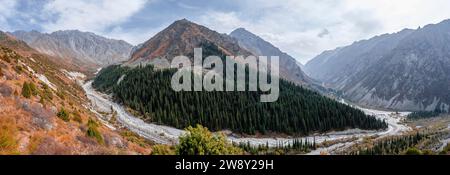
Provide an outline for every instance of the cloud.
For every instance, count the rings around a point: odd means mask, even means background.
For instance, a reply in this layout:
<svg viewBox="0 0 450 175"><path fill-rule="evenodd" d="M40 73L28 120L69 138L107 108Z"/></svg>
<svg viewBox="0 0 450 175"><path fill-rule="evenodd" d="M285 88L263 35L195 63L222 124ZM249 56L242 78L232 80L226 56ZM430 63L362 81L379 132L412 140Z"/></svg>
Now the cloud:
<svg viewBox="0 0 450 175"><path fill-rule="evenodd" d="M115 26L127 21L132 15L136 13L144 7L146 0L135 0L131 1L117 0L78 0L74 1L60 0L52 0L44 6L43 13L54 19L43 24L43 28L48 31L71 29L77 29L86 31L103 32L107 29Z"/></svg>
<svg viewBox="0 0 450 175"><path fill-rule="evenodd" d="M445 19L450 18L450 1L446 0L436 0L432 2L421 0L398 0L394 1L388 0L343 0L339 1L331 0L292 0L274 1L252 0L241 0L239 11L210 11L202 16L199 21L207 26L222 32L230 32L233 28L244 27L272 43L293 56L303 63L324 51L351 44L355 41L372 37L379 34L390 33L402 30L404 28L416 28L423 25L433 23L437 23Z"/></svg>
<svg viewBox="0 0 450 175"><path fill-rule="evenodd" d="M308 60L326 49L332 49L340 45L352 42L374 32L379 26L378 21L372 18L370 13L362 15L359 15L363 17L354 17L357 12L350 10L346 10L345 4L338 1L324 0L319 1L315 0L304 0L300 1L294 0L286 0L284 1L242 1L241 10L237 12L233 11L224 12L216 11L209 11L199 18L200 23L219 31L223 33L227 33L238 27L244 27L292 55L304 63Z"/></svg>
<svg viewBox="0 0 450 175"><path fill-rule="evenodd" d="M213 11L209 11L204 15L199 17L198 19L193 19L195 20L193 21L217 31L221 33L228 33L233 30L242 27L243 27L251 25L240 19L240 18L236 12L223 12Z"/></svg>
<svg viewBox="0 0 450 175"><path fill-rule="evenodd" d="M324 51L347 45L362 39L367 39L376 35L395 32L407 28L414 28L432 23L437 23L450 17L450 0L433 0L433 2L422 0L294 0L271 1L267 0L234 0L224 1L190 0L179 1L171 0L79 0L75 1L59 0L31 1L1 0L0 13L0 30L23 29L27 30L36 29L51 32L56 30L75 29L92 32L114 38L123 39L134 44L138 44L148 39L155 34L177 19L186 18L222 33L228 33L237 28L243 27L260 36L296 58L303 63ZM23 4L28 4L26 8L19 8Z"/></svg>
<svg viewBox="0 0 450 175"><path fill-rule="evenodd" d="M0 29L3 30L10 30L10 26L11 27L8 22L8 19L12 17L16 14L16 9L17 1L13 0L2 0L0 7Z"/></svg>
<svg viewBox="0 0 450 175"><path fill-rule="evenodd" d="M202 8L195 6L191 5L181 2L180 1L177 5L182 8L192 10L199 10Z"/></svg>
<svg viewBox="0 0 450 175"><path fill-rule="evenodd" d="M317 36L320 38L326 37L325 36L330 34L331 33L327 30L329 29L323 29Z"/></svg>
<svg viewBox="0 0 450 175"><path fill-rule="evenodd" d="M150 29L146 28L126 29L124 29L120 27L116 27L114 28L110 31L106 33L102 34L103 35L110 38L123 40L126 41L131 44L136 45L140 44L151 38L151 37L155 35L166 27L167 26L160 26L162 27L152 28Z"/></svg>

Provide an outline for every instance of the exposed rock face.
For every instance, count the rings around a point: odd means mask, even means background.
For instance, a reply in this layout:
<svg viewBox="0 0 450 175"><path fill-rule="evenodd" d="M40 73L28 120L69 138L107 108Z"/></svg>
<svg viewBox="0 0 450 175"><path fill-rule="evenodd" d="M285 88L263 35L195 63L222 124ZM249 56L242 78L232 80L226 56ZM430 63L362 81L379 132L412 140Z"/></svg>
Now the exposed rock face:
<svg viewBox="0 0 450 175"><path fill-rule="evenodd" d="M40 52L53 56L67 59L74 63L82 66L91 65L94 69L100 67L125 61L128 59L133 46L125 41L109 39L87 32L81 32L77 30L69 30L65 31L59 31L48 34L35 31L26 32L24 31L17 31L10 34L14 35L17 38L24 41L29 45Z"/></svg>
<svg viewBox="0 0 450 175"><path fill-rule="evenodd" d="M132 54L131 59L126 63L131 64L139 64L153 61L156 58L164 58L170 60L179 55L187 55L192 54L194 49L204 43L212 43L218 46L225 54L235 56L242 55L247 56L252 54L250 52L240 47L236 40L225 34L221 34L217 32L200 25L191 22L185 19L176 21L168 27L137 48L135 50Z"/></svg>
<svg viewBox="0 0 450 175"><path fill-rule="evenodd" d="M450 102L450 45L450 21L449 20L433 25L428 25L423 28L415 30L406 29L394 34L387 34L375 37L371 39L357 42L349 46L336 49L332 51L327 51L318 56L306 64L306 71L310 76L326 83L327 85L342 91L344 97L361 104L385 108L390 108L400 110L430 110L439 109L448 111Z"/></svg>
<svg viewBox="0 0 450 175"><path fill-rule="evenodd" d="M302 85L312 83L312 81L302 70L299 64L295 59L275 46L243 28L239 28L230 33L230 35L238 40L240 46L247 50L248 50L256 55L261 56L268 56L269 59L271 55L272 56L278 56L280 65L280 76L289 81Z"/></svg>

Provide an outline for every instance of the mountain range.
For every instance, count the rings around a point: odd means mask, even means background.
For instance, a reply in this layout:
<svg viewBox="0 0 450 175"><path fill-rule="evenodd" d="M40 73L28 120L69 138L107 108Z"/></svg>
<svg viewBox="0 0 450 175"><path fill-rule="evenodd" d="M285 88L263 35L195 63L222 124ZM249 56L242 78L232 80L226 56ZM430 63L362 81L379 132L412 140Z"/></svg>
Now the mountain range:
<svg viewBox="0 0 450 175"><path fill-rule="evenodd" d="M292 57L264 39L243 28L239 28L228 34L219 33L204 26L182 19L175 22L143 43L135 46L120 40L109 39L92 33L75 30L58 31L49 33L18 31L10 33L0 32L0 115L0 138L2 142L0 153L49 154L145 154L151 153L150 144L124 127L116 117L125 114L135 116L147 122L180 129L200 123L214 131L227 131L244 136L304 136L312 134L351 129L380 130L390 127L387 122L351 106L323 96L328 87L337 90L340 97L363 106L388 109L414 111L450 110L450 20L416 29L405 29L396 33L381 35L322 53L303 66ZM262 103L258 101L261 92L174 92L170 84L175 69L156 69L145 64L158 64L157 58L171 59L180 55L192 56L194 48L202 47L204 55L233 56L237 55L276 56L280 57L280 94L278 102ZM100 69L92 82L93 92L111 94L106 101L117 102L128 111L119 114L111 105L99 106L110 111L101 111L96 108L95 100L89 101L88 91L83 91L78 71L92 75ZM399 114L391 113L389 117Z"/></svg>
<svg viewBox="0 0 450 175"><path fill-rule="evenodd" d="M130 54L133 48L133 46L125 41L110 39L88 32L83 32L76 30L67 30L63 31L58 31L50 33L42 33L35 31L25 32L27 31L17 31L10 34L16 37L17 39L25 41L28 45L40 52L45 54L63 59L69 64L75 65L82 71L86 71L95 72L98 68L117 63L128 60Z"/></svg>
<svg viewBox="0 0 450 175"><path fill-rule="evenodd" d="M449 111L450 97L450 45L450 20L446 20L440 23L428 25L415 30L407 29L391 34L386 34L362 41L356 42L351 45L333 50L324 52L307 63L304 68L310 76L323 82L325 85L339 90L345 98L362 105L399 110L412 110L416 111L425 110L431 111L436 109L445 111Z"/></svg>

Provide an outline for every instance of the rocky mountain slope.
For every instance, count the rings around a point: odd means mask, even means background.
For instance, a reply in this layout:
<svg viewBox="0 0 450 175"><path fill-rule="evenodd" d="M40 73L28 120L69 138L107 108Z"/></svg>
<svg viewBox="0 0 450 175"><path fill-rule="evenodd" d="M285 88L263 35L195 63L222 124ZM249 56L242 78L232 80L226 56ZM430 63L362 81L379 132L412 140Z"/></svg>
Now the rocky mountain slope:
<svg viewBox="0 0 450 175"><path fill-rule="evenodd" d="M243 28L239 28L230 33L230 36L237 39L240 46L259 56L268 56L269 59L271 55L272 56L279 56L280 66L280 76L285 78L286 80L302 85L307 85L312 83L312 81L302 70L298 63L295 59L275 46Z"/></svg>
<svg viewBox="0 0 450 175"><path fill-rule="evenodd" d="M194 48L198 47L202 44L208 43L212 43L218 46L225 54L234 56L243 55L247 56L252 54L248 51L240 47L236 40L225 34L221 34L207 28L184 19L175 22L143 44L133 52L131 58L127 63L132 64L136 64L150 62L156 58L164 58L170 60L176 56L183 55L187 56L193 53Z"/></svg>
<svg viewBox="0 0 450 175"><path fill-rule="evenodd" d="M99 67L102 67L127 60L133 47L132 45L124 41L105 38L89 32L81 32L77 30L67 30L65 31L58 31L48 34L35 31L26 32L24 31L17 31L10 34L14 35L17 38L24 41L29 45L38 51L45 54L65 59L65 62L71 63L77 66L82 70L94 71Z"/></svg>
<svg viewBox="0 0 450 175"><path fill-rule="evenodd" d="M247 56L251 55L258 56L276 55L280 56L280 77L291 82L321 91L326 91L326 89L317 86L315 81L308 77L301 69L297 62L293 58L259 37L247 31L239 30L234 31L230 35L222 34L187 20L183 19L175 22L162 31L157 34L146 42L135 48L132 54L131 59L127 61L125 65L144 65L148 63L160 66L165 66L156 58L164 58L170 60L176 56L183 55L192 58L194 48L201 47L205 47L205 45L216 45L225 55L234 56Z"/></svg>
<svg viewBox="0 0 450 175"><path fill-rule="evenodd" d="M53 58L35 51L23 42L5 33L0 31L0 154L109 154L148 154L150 149L128 140L133 136L121 129L113 130L103 125L90 110L88 101L83 91L68 71L64 64L53 62Z"/></svg>
<svg viewBox="0 0 450 175"><path fill-rule="evenodd" d="M342 91L344 97L363 105L374 106L384 108L390 108L400 110L432 110L439 109L448 111L450 102L450 48L448 44L450 41L450 19L437 24L432 24L416 30L405 29L397 33L378 36L370 39L357 42L349 46L344 47L331 51L327 51L316 57L306 64L306 71L310 76L323 82L329 86Z"/></svg>

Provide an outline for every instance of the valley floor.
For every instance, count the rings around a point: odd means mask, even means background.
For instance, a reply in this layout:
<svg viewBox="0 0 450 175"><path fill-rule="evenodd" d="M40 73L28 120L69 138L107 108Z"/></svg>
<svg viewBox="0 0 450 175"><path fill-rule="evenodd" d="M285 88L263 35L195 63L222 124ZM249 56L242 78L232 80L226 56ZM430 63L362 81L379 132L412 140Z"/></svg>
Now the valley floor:
<svg viewBox="0 0 450 175"><path fill-rule="evenodd" d="M410 127L402 123L402 120L410 113L406 112L396 113L395 112L375 110L357 107L367 114L375 116L378 118L387 122L389 126L387 130L379 131L371 131L356 129L344 130L346 131L331 132L323 134L316 134L312 136L297 138L277 138L238 137L230 134L227 139L235 143L249 143L254 146L267 144L272 147L276 146L281 143L287 144L292 142L297 139L308 139L310 142L314 140L316 144L327 143L331 142L334 144L327 144L327 146L321 147L308 154L320 154L337 152L350 146L366 137L382 137L386 136L399 135L405 132L412 130ZM143 137L154 142L161 144L173 144L177 143L177 138L185 132L182 130L166 126L158 125L145 122L129 113L123 106L112 101L111 97L105 94L95 91L92 86L92 82L88 81L82 86L91 102L91 110L97 114L100 119L106 124L111 126L109 122L113 117L119 122L121 126L125 127Z"/></svg>

